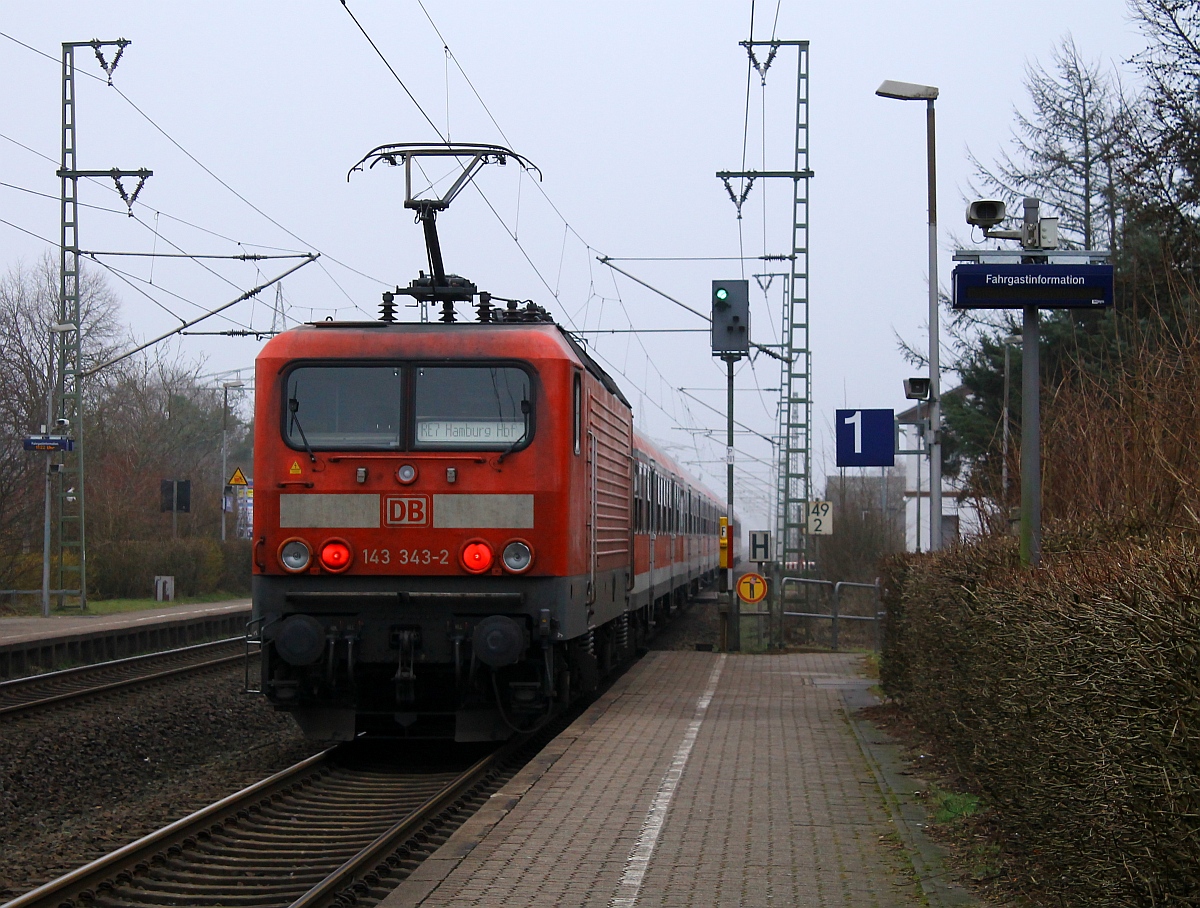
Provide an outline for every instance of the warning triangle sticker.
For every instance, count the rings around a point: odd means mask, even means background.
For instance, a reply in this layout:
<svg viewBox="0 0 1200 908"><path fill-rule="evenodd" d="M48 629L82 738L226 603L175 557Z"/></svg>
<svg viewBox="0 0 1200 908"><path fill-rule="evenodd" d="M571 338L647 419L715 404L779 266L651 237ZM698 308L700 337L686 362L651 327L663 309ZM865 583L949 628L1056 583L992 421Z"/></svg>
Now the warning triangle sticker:
<svg viewBox="0 0 1200 908"><path fill-rule="evenodd" d="M289 470L289 473L293 475L298 475L302 473L302 470L297 459L297 461L294 461Z"/></svg>
<svg viewBox="0 0 1200 908"><path fill-rule="evenodd" d="M235 486L245 486L249 484L242 470L238 467L227 481L226 485Z"/></svg>

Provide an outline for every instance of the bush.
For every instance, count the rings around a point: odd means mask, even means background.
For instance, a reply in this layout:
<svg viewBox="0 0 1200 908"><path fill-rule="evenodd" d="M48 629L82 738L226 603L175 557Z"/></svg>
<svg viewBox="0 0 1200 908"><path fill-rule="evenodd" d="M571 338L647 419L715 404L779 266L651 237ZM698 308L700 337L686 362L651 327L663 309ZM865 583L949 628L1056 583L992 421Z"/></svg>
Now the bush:
<svg viewBox="0 0 1200 908"><path fill-rule="evenodd" d="M89 563L89 593L97 599L116 598L144 598L154 595L154 577L158 575L174 575L176 596L194 596L212 593L222 586L227 564L220 543L210 539L187 538L171 540L141 540L107 543L91 548Z"/></svg>
<svg viewBox="0 0 1200 908"><path fill-rule="evenodd" d="M1177 539L1134 540L1096 545L1085 535L1048 539L1043 569L1020 570L1014 541L998 537L933 556L901 556L889 562L884 592L889 615L881 663L881 685L934 740L971 786L995 806L1004 847L1017 882L1046 889L1064 906L1200 905L1200 571L1195 544Z"/></svg>
<svg viewBox="0 0 1200 908"><path fill-rule="evenodd" d="M249 597L251 586L253 541L249 540L231 540L223 544L223 557L224 563L219 588L225 592Z"/></svg>

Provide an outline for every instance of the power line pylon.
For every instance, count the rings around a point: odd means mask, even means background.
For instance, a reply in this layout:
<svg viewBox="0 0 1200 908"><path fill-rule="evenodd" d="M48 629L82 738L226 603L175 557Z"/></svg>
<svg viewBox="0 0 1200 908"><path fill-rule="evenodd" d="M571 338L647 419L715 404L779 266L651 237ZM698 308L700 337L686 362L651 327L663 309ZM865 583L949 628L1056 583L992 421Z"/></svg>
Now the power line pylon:
<svg viewBox="0 0 1200 908"><path fill-rule="evenodd" d="M814 175L809 165L809 41L740 41L765 85L766 73L781 47L797 48L797 75L794 164L790 171L766 171L718 172L741 217L741 207L757 178L790 179L794 185L793 200L791 272L782 311L782 343L781 392L779 412L779 464L777 485L776 556L785 568L793 564L803 572L808 561L805 531L807 503L811 496L812 430L811 359L809 324L809 181ZM743 191L735 194L729 180L745 179ZM755 48L769 48L767 60L759 61Z"/></svg>
<svg viewBox="0 0 1200 908"><path fill-rule="evenodd" d="M79 284L78 185L79 178L111 178L130 210L151 170L118 170L92 171L77 169L76 148L75 49L85 46L92 49L111 86L112 74L129 41L120 39L112 41L63 42L62 47L62 158L57 175L61 179L60 214L60 292L57 324L52 326L51 345L58 348L52 410L58 431L73 436L73 450L62 453L60 462L55 465L55 539L57 554L57 593L61 609L67 596L78 596L80 611L86 611L87 599L83 399L82 318ZM138 183L132 193L127 192L121 180L126 177L138 177ZM117 48L111 62L104 55L105 48Z"/></svg>
<svg viewBox="0 0 1200 908"><path fill-rule="evenodd" d="M275 299L272 313L271 332L272 336L286 329L286 318L284 310L285 305L284 301L282 283L278 283L276 287Z"/></svg>

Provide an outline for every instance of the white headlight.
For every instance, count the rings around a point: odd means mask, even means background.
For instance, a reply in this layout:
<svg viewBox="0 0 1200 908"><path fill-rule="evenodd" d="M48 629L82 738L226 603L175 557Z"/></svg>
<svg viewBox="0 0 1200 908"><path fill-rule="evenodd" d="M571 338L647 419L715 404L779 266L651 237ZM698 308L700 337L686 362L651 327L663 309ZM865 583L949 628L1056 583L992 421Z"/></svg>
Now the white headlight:
<svg viewBox="0 0 1200 908"><path fill-rule="evenodd" d="M398 469L396 474L398 481L404 484L408 484L414 481L417 475L417 469L411 464L403 464Z"/></svg>
<svg viewBox="0 0 1200 908"><path fill-rule="evenodd" d="M300 540L291 540L282 547L279 555L281 563L287 570L295 572L301 571L308 567L311 559L311 553L307 544Z"/></svg>
<svg viewBox="0 0 1200 908"><path fill-rule="evenodd" d="M512 541L504 548L502 558L507 569L515 573L523 572L530 566L532 559L532 553L530 547L522 541Z"/></svg>

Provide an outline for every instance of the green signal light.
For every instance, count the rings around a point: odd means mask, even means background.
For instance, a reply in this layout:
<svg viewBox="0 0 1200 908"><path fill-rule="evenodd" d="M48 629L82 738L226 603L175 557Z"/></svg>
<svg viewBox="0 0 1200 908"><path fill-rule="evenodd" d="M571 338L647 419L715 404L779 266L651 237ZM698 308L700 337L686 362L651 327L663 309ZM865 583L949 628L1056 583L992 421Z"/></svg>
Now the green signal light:
<svg viewBox="0 0 1200 908"><path fill-rule="evenodd" d="M718 301L723 301L727 300L728 296L728 290L723 287L716 289L715 296Z"/></svg>

